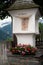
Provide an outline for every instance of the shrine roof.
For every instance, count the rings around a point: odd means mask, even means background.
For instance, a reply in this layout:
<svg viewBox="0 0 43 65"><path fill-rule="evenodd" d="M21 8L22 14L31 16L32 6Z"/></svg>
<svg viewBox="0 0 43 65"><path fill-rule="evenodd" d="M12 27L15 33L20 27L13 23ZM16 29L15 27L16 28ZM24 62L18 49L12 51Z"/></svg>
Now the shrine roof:
<svg viewBox="0 0 43 65"><path fill-rule="evenodd" d="M15 10L26 9L34 8L38 8L39 6L34 3L33 0L17 0L6 10Z"/></svg>

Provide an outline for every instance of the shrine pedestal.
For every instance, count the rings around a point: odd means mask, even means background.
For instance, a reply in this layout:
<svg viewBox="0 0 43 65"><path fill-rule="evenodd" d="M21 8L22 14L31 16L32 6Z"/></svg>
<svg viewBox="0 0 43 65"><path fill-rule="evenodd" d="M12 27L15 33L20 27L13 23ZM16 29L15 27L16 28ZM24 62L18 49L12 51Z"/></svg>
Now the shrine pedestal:
<svg viewBox="0 0 43 65"><path fill-rule="evenodd" d="M26 33L28 34L24 33L25 34L21 33L23 34L16 34L18 45L20 44L23 45L23 44L26 45L30 45L34 47L36 46L35 43L35 35L34 34L30 34Z"/></svg>

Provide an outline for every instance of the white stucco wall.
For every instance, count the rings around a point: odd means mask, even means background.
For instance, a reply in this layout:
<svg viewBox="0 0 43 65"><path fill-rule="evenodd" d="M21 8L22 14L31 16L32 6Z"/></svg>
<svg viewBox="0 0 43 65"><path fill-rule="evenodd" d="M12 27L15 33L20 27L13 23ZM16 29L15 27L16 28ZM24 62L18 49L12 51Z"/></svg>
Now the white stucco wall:
<svg viewBox="0 0 43 65"><path fill-rule="evenodd" d="M28 23L28 30L24 31L23 29L22 31L22 25L21 27L22 22L23 21L19 18L12 17L14 18L13 21L14 21L13 24L13 33L35 33L35 21L34 23L35 19L34 21L34 15L33 15L29 18Z"/></svg>
<svg viewBox="0 0 43 65"><path fill-rule="evenodd" d="M16 35L17 37L18 42L17 40L18 44L24 44L28 45L28 44L35 47L35 36L32 34L22 34L20 35L21 34Z"/></svg>
<svg viewBox="0 0 43 65"><path fill-rule="evenodd" d="M9 11L9 12L13 18L13 23L12 21L13 24L13 28L12 26L13 30L12 33L32 33L39 34L38 19L40 16L40 14L38 8L32 8L34 9L29 9L19 10L15 10ZM21 30L21 22L22 22L21 18L15 16L21 16L19 15L24 15L29 17L28 24L28 30L26 31ZM37 21L36 22L36 20L37 20Z"/></svg>

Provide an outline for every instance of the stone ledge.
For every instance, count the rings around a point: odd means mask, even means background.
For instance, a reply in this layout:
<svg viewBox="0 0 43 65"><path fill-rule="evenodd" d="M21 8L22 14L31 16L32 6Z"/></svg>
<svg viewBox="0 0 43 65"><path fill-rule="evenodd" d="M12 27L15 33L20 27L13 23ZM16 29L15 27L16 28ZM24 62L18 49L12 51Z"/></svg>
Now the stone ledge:
<svg viewBox="0 0 43 65"><path fill-rule="evenodd" d="M6 55L8 56L8 60L9 64L14 65L39 65L37 64L41 65L40 64L39 60L35 58L30 56L26 56L14 55Z"/></svg>

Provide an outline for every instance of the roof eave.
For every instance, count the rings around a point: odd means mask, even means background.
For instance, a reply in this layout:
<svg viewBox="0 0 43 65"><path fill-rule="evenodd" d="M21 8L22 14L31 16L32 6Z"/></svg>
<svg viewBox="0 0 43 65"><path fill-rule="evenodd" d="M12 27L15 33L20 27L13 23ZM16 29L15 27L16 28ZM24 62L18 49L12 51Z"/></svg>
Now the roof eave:
<svg viewBox="0 0 43 65"><path fill-rule="evenodd" d="M13 10L17 10L26 9L36 8L40 7L34 3L25 3L21 4L23 3L17 3L19 4L15 3L13 5L6 9L9 11Z"/></svg>

